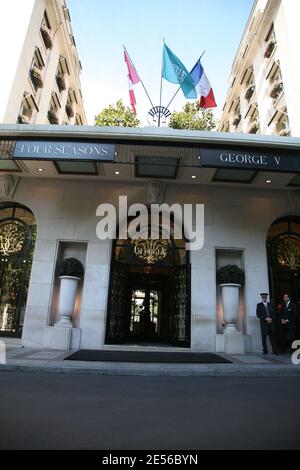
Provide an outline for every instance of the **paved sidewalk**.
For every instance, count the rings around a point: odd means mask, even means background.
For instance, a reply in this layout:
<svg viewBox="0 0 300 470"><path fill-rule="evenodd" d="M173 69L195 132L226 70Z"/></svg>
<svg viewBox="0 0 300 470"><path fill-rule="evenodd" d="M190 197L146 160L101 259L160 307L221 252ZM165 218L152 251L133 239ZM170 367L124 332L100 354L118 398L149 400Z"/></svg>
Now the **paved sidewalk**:
<svg viewBox="0 0 300 470"><path fill-rule="evenodd" d="M130 375L153 376L199 376L210 377L214 376L223 377L287 377L300 376L300 365L292 365L291 356L286 354L276 356L271 354L264 356L255 353L242 355L234 355L218 354L230 360L233 364L194 364L182 363L178 364L170 363L134 363L71 361L63 361L74 351L64 351L45 349L33 349L21 347L20 340L1 338L6 344L6 364L0 364L0 370L11 371L77 373L104 375ZM152 351L162 349L150 347ZM130 350L138 350L134 345ZM106 349L116 349L116 347L106 347ZM118 351L125 347L117 346Z"/></svg>

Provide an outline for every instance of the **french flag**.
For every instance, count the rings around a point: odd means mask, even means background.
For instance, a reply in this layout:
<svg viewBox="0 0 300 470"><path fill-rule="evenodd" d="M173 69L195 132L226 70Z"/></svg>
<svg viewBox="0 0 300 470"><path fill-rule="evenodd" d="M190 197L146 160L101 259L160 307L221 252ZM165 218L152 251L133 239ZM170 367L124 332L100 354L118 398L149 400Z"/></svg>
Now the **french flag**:
<svg viewBox="0 0 300 470"><path fill-rule="evenodd" d="M200 59L199 59L189 74L192 76L197 93L201 97L199 105L200 108L212 108L217 106L212 88L202 66Z"/></svg>

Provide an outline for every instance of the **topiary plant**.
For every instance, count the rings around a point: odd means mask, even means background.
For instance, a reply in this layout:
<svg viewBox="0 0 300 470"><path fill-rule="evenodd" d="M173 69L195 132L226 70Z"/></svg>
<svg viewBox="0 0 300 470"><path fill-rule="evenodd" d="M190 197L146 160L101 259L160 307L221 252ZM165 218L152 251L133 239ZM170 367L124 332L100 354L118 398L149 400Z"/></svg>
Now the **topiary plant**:
<svg viewBox="0 0 300 470"><path fill-rule="evenodd" d="M218 284L238 284L243 285L245 280L245 275L243 270L237 266L235 265L227 265L220 267L217 271L217 280Z"/></svg>
<svg viewBox="0 0 300 470"><path fill-rule="evenodd" d="M62 261L62 262L59 267L58 274L60 276L71 276L81 278L83 277L84 269L83 265L82 264L78 259L74 258L67 258Z"/></svg>

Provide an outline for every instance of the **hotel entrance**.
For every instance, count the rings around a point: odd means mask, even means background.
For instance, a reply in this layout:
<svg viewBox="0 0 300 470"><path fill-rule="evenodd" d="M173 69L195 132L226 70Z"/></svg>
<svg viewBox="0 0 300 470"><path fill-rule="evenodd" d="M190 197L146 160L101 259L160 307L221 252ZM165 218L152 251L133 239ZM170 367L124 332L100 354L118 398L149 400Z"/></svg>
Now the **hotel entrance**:
<svg viewBox="0 0 300 470"><path fill-rule="evenodd" d="M170 288L170 273L168 271L160 273L148 271L131 272L129 276L129 286L130 306L128 318L129 323L127 326L127 341L139 343L171 343L170 333L171 329L170 324L170 312L169 308Z"/></svg>
<svg viewBox="0 0 300 470"><path fill-rule="evenodd" d="M289 294L290 298L298 306L298 315L296 321L296 337L299 338L300 332L300 217L294 217L288 216L276 220L271 226L268 232L267 239L267 250L270 288L270 293L277 311L283 303L283 298L284 294Z"/></svg>
<svg viewBox="0 0 300 470"><path fill-rule="evenodd" d="M161 236L154 239L141 237L133 240L129 238L125 240L118 238L114 244L112 256L106 334L106 344L149 344L190 347L190 266L187 259L184 240L165 239Z"/></svg>

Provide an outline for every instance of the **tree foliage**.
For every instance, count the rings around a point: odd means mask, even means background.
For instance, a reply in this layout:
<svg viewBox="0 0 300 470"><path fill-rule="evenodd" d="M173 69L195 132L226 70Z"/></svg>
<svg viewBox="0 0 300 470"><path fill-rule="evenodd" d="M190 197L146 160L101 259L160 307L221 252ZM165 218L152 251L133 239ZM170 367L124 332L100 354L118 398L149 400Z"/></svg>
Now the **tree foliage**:
<svg viewBox="0 0 300 470"><path fill-rule="evenodd" d="M208 109L199 109L199 103L200 102L196 101L192 103L187 102L183 107L183 110L179 112L176 111L172 113L169 124L169 127L176 129L205 130L210 131L216 129L216 122L214 118L212 110Z"/></svg>
<svg viewBox="0 0 300 470"><path fill-rule="evenodd" d="M112 104L102 110L95 118L95 125L102 126L111 126L134 127L139 127L140 122L135 113L128 107L124 106L122 99L119 99L116 103L116 105Z"/></svg>

